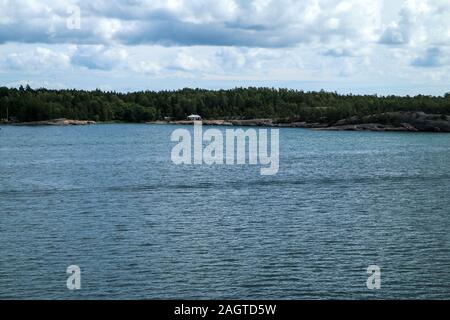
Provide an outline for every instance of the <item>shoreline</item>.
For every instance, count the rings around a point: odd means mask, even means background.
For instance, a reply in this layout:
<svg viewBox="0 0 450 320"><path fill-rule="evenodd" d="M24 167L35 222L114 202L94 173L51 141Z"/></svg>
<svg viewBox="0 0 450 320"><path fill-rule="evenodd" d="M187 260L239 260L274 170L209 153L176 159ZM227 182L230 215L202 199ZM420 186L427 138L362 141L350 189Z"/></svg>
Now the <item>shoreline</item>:
<svg viewBox="0 0 450 320"><path fill-rule="evenodd" d="M385 113L362 117L355 116L350 118L340 120L336 122L326 122L322 123L301 121L295 121L287 119L227 119L201 120L202 124L206 126L230 126L284 128L301 128L322 131L363 131L386 132L450 132L450 116L435 114L426 114L422 112L396 112L394 113ZM0 125L13 126L84 126L104 124L125 123L134 123L132 122L98 122L90 120L77 120L61 118L51 120L27 122L0 123ZM159 120L142 123L140 124L166 125L192 125L197 121L183 120Z"/></svg>
<svg viewBox="0 0 450 320"><path fill-rule="evenodd" d="M77 126L94 125L98 123L96 121L88 120L77 120L62 118L58 119L55 119L39 121L23 122L4 122L0 123L0 125L13 126Z"/></svg>
<svg viewBox="0 0 450 320"><path fill-rule="evenodd" d="M450 132L450 117L445 115L430 114L426 114L422 112L400 112L396 113L390 113L378 114L361 118L355 117L340 120L336 122L324 123L310 123L303 121L289 121L278 119L262 119L240 120L202 120L202 125L213 126L233 126L256 127L295 128L302 128L320 131L363 131L386 132ZM179 121L159 121L147 122L150 124L175 125L193 125L196 121L181 120ZM384 123L379 120L384 120Z"/></svg>
<svg viewBox="0 0 450 320"><path fill-rule="evenodd" d="M362 131L385 132L443 132L435 130L437 131L418 130L407 125L395 126L377 123L357 124L351 125L335 126L327 124L313 123L301 122L281 123L275 122L271 119L265 119L265 121L259 120L212 120L202 120L202 125L207 126L245 127L257 127L280 128L297 128L308 129L318 131ZM159 121L147 122L147 124L156 125L194 125L197 121L187 121L182 120L178 121Z"/></svg>

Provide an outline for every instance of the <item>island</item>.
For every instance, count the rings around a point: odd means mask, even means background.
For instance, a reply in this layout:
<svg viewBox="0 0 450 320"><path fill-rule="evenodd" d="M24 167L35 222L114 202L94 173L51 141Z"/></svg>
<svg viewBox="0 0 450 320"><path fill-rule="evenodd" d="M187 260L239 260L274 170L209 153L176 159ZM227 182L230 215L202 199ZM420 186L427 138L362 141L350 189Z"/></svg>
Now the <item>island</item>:
<svg viewBox="0 0 450 320"><path fill-rule="evenodd" d="M5 124L24 125L87 125L113 122L186 125L193 123L193 119L202 119L203 125L240 126L255 126L305 128L317 130L360 131L446 132L450 132L450 93L440 96L392 96L339 94L335 92L306 92L299 90L267 88L237 88L226 90L186 89L171 91L109 92L101 91L33 89L29 86L16 88L0 87L0 121Z"/></svg>

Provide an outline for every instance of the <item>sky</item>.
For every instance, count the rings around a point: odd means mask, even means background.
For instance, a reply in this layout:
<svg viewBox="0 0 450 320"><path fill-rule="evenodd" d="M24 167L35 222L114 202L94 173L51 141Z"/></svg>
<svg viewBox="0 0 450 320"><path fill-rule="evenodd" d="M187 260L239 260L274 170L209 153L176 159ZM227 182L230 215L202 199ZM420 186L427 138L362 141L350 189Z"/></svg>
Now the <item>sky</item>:
<svg viewBox="0 0 450 320"><path fill-rule="evenodd" d="M187 87L213 89L255 86L292 88L306 91L322 89L341 93L414 95L421 94L441 95L450 91L450 1L446 0L146 0L93 0L87 1L65 0L0 0L0 86L15 87L28 84L32 87L115 90L124 92L143 90L169 90Z"/></svg>

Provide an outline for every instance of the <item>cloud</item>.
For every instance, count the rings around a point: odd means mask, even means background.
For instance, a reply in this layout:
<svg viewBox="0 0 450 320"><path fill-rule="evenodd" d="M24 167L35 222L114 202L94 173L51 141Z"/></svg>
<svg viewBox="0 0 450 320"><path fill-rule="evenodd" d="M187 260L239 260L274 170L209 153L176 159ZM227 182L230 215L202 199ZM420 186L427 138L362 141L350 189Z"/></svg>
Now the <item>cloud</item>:
<svg viewBox="0 0 450 320"><path fill-rule="evenodd" d="M270 48L292 47L302 43L308 43L314 41L328 41L333 37L344 39L359 38L369 40L374 37L380 14L380 1L376 0L363 4L359 1L346 1L351 5L347 6L341 5L343 1L327 0L323 1L311 0L302 1L284 0L273 1L269 0L263 1L237 2L222 16L217 14L206 17L201 12L217 6L212 3L210 7L203 6L197 11L192 10L190 2L180 0L181 6L187 10L175 10L181 12L179 17L167 13L162 16L147 20L136 20L128 24L116 34L116 39L123 43L130 44L160 44L168 46L179 45L187 46L194 45L234 46ZM193 1L194 5L200 1Z"/></svg>
<svg viewBox="0 0 450 320"><path fill-rule="evenodd" d="M442 0L199 0L98 0L92 1L70 0L0 0L0 65L3 83L11 83L29 77L50 77L58 83L77 82L79 87L88 82L92 88L98 85L123 86L123 81L141 87L162 81L177 80L176 84L199 83L207 79L226 80L228 85L245 81L303 81L323 82L342 81L342 76L349 83L360 84L366 82L408 81L416 75L415 83L428 74L446 75L450 69L449 54L450 42L450 2ZM68 28L73 5L78 5L81 13L80 29ZM442 75L433 79L445 79ZM111 77L104 76L110 72Z"/></svg>
<svg viewBox="0 0 450 320"><path fill-rule="evenodd" d="M380 38L379 42L383 44L390 45L398 45L405 44L409 42L410 34L409 26L404 26L406 25L401 26L396 22L392 22L391 24L386 27Z"/></svg>
<svg viewBox="0 0 450 320"><path fill-rule="evenodd" d="M276 62L280 68L283 64L278 59L287 57L284 51L261 48L236 48L224 47L216 51L214 59L214 62L221 71L225 73L231 73L254 72L267 68L276 61Z"/></svg>
<svg viewBox="0 0 450 320"><path fill-rule="evenodd" d="M89 69L96 70L111 70L119 66L126 60L127 56L127 52L123 49L111 48L100 45L94 46L77 46L75 53L71 57L71 62L73 65L85 67Z"/></svg>
<svg viewBox="0 0 450 320"><path fill-rule="evenodd" d="M152 44L192 46L197 45L228 46L263 47L268 48L289 47L313 41L329 41L330 37L371 39L378 28L382 0L372 0L366 4L356 0L341 1L337 0L255 0L251 1L229 0L220 1L204 0L170 0L166 1L152 0L105 1L99 0L92 2L66 0L57 3L47 0L19 0L15 1L3 0L0 4L0 10L3 14L0 19L0 42L99 44L119 43L128 45L143 44ZM81 14L81 29L77 30L67 28L67 21L70 17L69 9L74 4L80 5Z"/></svg>
<svg viewBox="0 0 450 320"><path fill-rule="evenodd" d="M59 43L82 42L94 42L97 40L91 28L85 28L81 30L72 30L67 27L67 22L70 15L69 10L72 6L71 2L66 0L52 2L45 0L41 1L35 0L19 0L15 1L7 0L2 0L0 3L0 44L8 42L25 43Z"/></svg>
<svg viewBox="0 0 450 320"><path fill-rule="evenodd" d="M130 69L134 72L147 75L159 75L162 69L162 68L157 62L151 61L137 61L139 62L134 62L130 64Z"/></svg>
<svg viewBox="0 0 450 320"><path fill-rule="evenodd" d="M418 67L430 68L443 66L442 65L445 63L444 60L445 55L443 50L441 48L435 47L430 47L432 48L428 48L422 56L420 56L413 60L412 65Z"/></svg>
<svg viewBox="0 0 450 320"><path fill-rule="evenodd" d="M213 66L210 60L194 54L191 50L187 49L181 49L172 61L172 62L165 67L168 69L168 72L181 72L180 76L181 75L185 75L192 76L192 72L204 73L209 71Z"/></svg>
<svg viewBox="0 0 450 320"><path fill-rule="evenodd" d="M384 29L379 39L380 43L388 45L407 45L434 44L448 42L450 39L450 35L448 31L450 27L450 2L443 0L405 0L398 16L398 20L390 22Z"/></svg>
<svg viewBox="0 0 450 320"><path fill-rule="evenodd" d="M337 57L350 57L354 56L354 52L351 50L347 48L341 48L337 47L339 48L334 48L327 50L322 54L326 56Z"/></svg>
<svg viewBox="0 0 450 320"><path fill-rule="evenodd" d="M396 20L392 21L384 27L379 39L379 43L388 46L402 48L404 52L404 58L411 57L409 61L411 66L425 68L435 68L445 66L449 64L445 54L448 53L447 47L450 43L450 2L442 0L405 0L403 4Z"/></svg>
<svg viewBox="0 0 450 320"><path fill-rule="evenodd" d="M6 57L2 59L2 64L6 68L17 70L32 70L55 69L64 69L70 67L70 58L67 54L53 51L47 48L42 47L38 47L33 50L26 52L14 52L6 55Z"/></svg>
<svg viewBox="0 0 450 320"><path fill-rule="evenodd" d="M216 57L221 67L226 70L234 70L238 71L245 67L248 62L246 55L240 50L235 48L222 48L216 52Z"/></svg>

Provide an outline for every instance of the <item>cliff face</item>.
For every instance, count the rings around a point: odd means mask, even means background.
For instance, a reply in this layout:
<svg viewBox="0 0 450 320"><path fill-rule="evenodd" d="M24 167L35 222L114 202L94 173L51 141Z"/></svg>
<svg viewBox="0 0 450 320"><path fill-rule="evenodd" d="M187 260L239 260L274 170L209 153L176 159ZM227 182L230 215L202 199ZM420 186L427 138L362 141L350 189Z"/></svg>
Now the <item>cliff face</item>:
<svg viewBox="0 0 450 320"><path fill-rule="evenodd" d="M450 117L445 115L440 115L426 114L421 112L419 113L403 113L399 114L399 118L402 123L407 123L418 129L420 131L450 132Z"/></svg>

